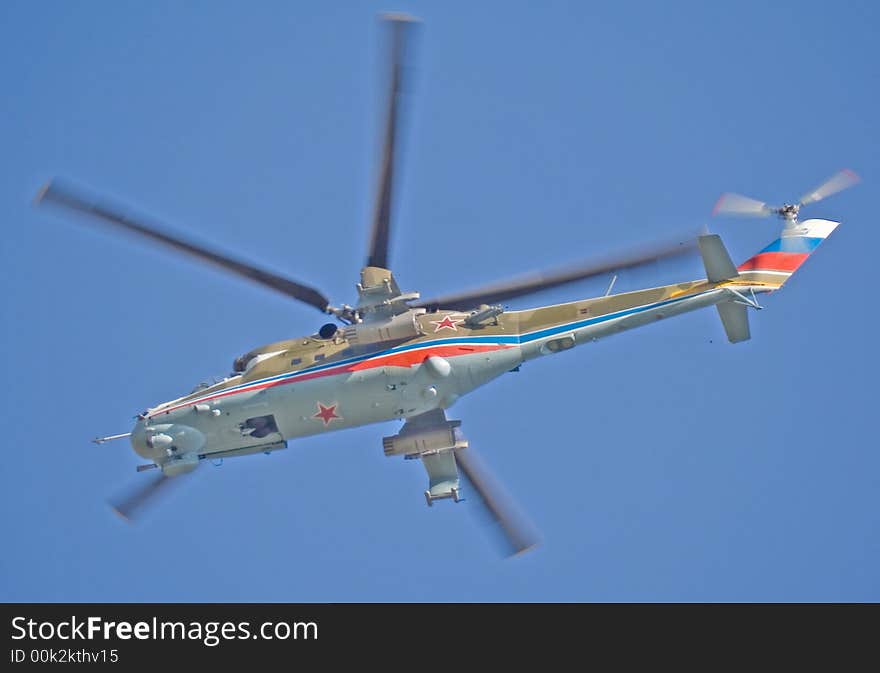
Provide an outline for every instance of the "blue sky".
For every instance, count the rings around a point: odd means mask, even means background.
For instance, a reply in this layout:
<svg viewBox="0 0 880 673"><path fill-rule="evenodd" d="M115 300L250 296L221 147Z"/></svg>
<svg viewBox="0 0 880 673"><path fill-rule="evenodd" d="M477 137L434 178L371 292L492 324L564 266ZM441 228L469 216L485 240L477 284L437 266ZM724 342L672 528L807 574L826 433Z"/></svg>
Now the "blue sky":
<svg viewBox="0 0 880 673"><path fill-rule="evenodd" d="M876 446L877 320L872 291L880 237L872 207L878 177L878 7L870 2L467 3L5 2L0 5L0 214L2 218L4 459L0 471L0 599L31 601L335 601L880 600L880 459ZM228 369L235 356L260 344L313 331L323 322L317 312L242 282L29 206L35 190L51 175L65 175L224 249L316 284L337 301L351 301L364 253L376 165L380 73L379 10L405 10L423 18L400 170L391 263L402 286L431 295L709 225L741 260L776 237L777 222L707 219L718 193L730 189L776 202L795 198L841 167L852 167L865 182L808 212L845 223L752 322L752 341L731 347L710 309L532 363L461 400L450 412L543 534L543 546L520 558L501 560L467 503L424 507L424 470L415 463L383 457L380 438L398 425L371 426L291 443L289 451L207 465L134 527L124 525L108 509L106 499L137 481L135 456L124 442L94 446L92 436L128 431L133 414ZM651 274L623 274L616 290L700 276L699 262L689 260ZM552 303L603 292L606 280L543 294L532 303Z"/></svg>

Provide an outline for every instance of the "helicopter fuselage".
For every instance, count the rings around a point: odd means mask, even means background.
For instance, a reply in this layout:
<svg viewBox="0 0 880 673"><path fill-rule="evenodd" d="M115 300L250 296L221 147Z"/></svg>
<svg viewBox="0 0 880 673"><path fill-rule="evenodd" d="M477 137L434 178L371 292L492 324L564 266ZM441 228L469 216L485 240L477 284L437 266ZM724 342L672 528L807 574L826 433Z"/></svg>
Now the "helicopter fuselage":
<svg viewBox="0 0 880 673"><path fill-rule="evenodd" d="M419 335L403 341L352 347L340 331L327 340L316 336L274 344L257 350L248 370L184 397L160 405L141 414L130 438L135 450L171 476L194 468L201 459L269 452L286 447L286 440L395 419L403 420L436 409L447 409L461 396L534 358L566 351L571 347L725 300L727 283L714 284L704 280L519 311L504 312L483 324L468 323L469 313L412 311ZM748 289L766 291L759 281L751 280Z"/></svg>

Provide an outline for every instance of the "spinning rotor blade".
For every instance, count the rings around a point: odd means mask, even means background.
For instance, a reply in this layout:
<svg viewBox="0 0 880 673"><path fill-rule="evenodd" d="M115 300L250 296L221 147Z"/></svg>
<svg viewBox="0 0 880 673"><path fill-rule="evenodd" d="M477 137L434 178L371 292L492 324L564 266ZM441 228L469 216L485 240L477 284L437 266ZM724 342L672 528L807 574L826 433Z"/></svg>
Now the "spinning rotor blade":
<svg viewBox="0 0 880 673"><path fill-rule="evenodd" d="M774 213L776 209L759 200L734 193L726 193L721 195L714 207L712 213L713 216L720 214L730 214L761 217L768 216Z"/></svg>
<svg viewBox="0 0 880 673"><path fill-rule="evenodd" d="M411 303L411 307L436 307L444 309L463 310L472 309L482 304L491 304L531 294L616 271L644 266L661 259L687 254L696 248L695 236L693 241L669 243L602 260L593 260L579 264L532 274L514 279L503 281L476 289Z"/></svg>
<svg viewBox="0 0 880 673"><path fill-rule="evenodd" d="M379 178L366 266L389 268L388 254L393 191L395 151L397 145L401 100L403 90L404 64L406 57L407 38L412 32L415 19L405 15L393 14L382 17L390 29L389 86Z"/></svg>
<svg viewBox="0 0 880 673"><path fill-rule="evenodd" d="M124 497L110 502L112 509L119 515L127 521L132 522L140 511L156 498L159 494L167 490L167 484L175 478L166 477L160 473L149 478L145 484L140 485L132 490Z"/></svg>
<svg viewBox="0 0 880 673"><path fill-rule="evenodd" d="M471 449L455 449L456 462L460 471L470 483L472 488L478 495L486 511L503 536L507 555L514 555L522 553L537 545L539 541L538 536L522 516L517 513L510 500L490 477L485 467Z"/></svg>
<svg viewBox="0 0 880 673"><path fill-rule="evenodd" d="M816 202L854 185L860 181L860 177L856 173L849 169L843 169L832 176L812 191L804 195L800 200L800 205L804 205Z"/></svg>
<svg viewBox="0 0 880 673"><path fill-rule="evenodd" d="M256 282L312 306L326 313L330 302L322 293L315 289L273 273L223 255L165 232L158 226L138 221L113 207L76 194L69 188L57 185L55 181L51 181L36 195L35 204L46 203L71 210L106 224L140 236L171 249L193 257L223 270Z"/></svg>

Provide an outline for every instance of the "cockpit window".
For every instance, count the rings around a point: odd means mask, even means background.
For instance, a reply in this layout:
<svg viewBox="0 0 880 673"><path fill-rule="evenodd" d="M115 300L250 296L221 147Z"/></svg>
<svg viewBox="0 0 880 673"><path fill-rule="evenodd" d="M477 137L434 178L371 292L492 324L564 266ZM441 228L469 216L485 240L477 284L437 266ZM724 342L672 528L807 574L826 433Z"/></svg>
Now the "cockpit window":
<svg viewBox="0 0 880 673"><path fill-rule="evenodd" d="M207 389L226 381L232 377L220 376L213 376L210 380L206 380L201 382L194 387L190 392L191 395L199 391Z"/></svg>
<svg viewBox="0 0 880 673"><path fill-rule="evenodd" d="M318 354L317 353L314 357L314 360L317 362L325 359L326 355L322 353Z"/></svg>
<svg viewBox="0 0 880 673"><path fill-rule="evenodd" d="M293 365L293 366L301 364L302 360L301 358L293 358L291 361L291 365Z"/></svg>

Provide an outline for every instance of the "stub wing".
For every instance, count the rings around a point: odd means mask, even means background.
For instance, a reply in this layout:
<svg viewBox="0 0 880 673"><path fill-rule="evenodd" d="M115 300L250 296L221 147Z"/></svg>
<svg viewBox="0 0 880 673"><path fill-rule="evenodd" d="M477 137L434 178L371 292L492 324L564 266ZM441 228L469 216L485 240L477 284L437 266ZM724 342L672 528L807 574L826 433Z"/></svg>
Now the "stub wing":
<svg viewBox="0 0 880 673"><path fill-rule="evenodd" d="M429 478L429 488L425 492L426 503L431 506L434 500L450 498L457 502L459 498L459 480L454 451L467 447L467 442L459 431L460 421L447 420L443 411L438 409L409 418L398 435L383 438L384 451L387 456L401 455L408 459L421 459Z"/></svg>
<svg viewBox="0 0 880 673"><path fill-rule="evenodd" d="M408 419L398 435L382 438L386 455L401 455L409 459L420 459L428 474L429 487L424 494L428 505L439 499L451 499L457 502L463 500L461 495L459 471L469 484L469 491L487 512L489 520L498 531L506 553L514 554L520 553L534 546L538 538L533 529L518 512L510 499L491 477L485 467L471 451L459 428L461 422L447 420L443 410L438 409Z"/></svg>
<svg viewBox="0 0 880 673"><path fill-rule="evenodd" d="M435 499L451 498L458 502L460 490L459 477L454 450L448 450L439 453L424 455L421 460L428 474L429 480L429 489L424 493L429 507Z"/></svg>

